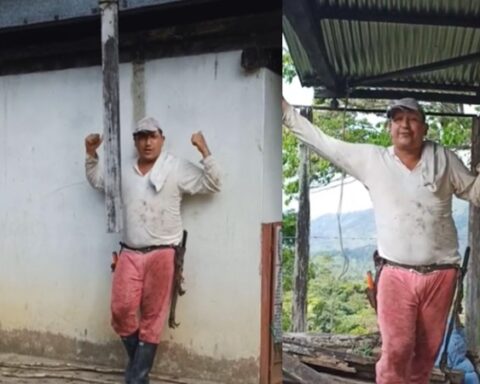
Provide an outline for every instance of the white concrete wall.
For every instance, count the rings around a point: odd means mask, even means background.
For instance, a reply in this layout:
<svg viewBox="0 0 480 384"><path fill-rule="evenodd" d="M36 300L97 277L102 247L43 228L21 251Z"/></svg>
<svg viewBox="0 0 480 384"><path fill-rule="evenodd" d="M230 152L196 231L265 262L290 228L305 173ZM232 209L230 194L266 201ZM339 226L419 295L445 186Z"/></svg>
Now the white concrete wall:
<svg viewBox="0 0 480 384"><path fill-rule="evenodd" d="M264 137L261 149L263 153L263 191L262 202L263 206L262 219L263 223L278 222L282 222L282 190L278 188L278 180L282 180L283 175L282 170L282 137L279 129L282 125L282 116L277 107L281 104L282 85L278 80L278 76L271 71L265 71L264 114Z"/></svg>
<svg viewBox="0 0 480 384"><path fill-rule="evenodd" d="M279 100L281 82L279 77L264 69L246 75L240 65L240 51L150 61L145 64L146 113L158 119L164 129L168 150L193 161L199 161L199 153L189 144L192 131L202 130L214 155L221 164L224 174L223 191L216 196L187 198L184 202L184 223L190 234L185 269L187 294L179 299L176 318L182 323L176 331L165 330L163 338L182 345L191 352L217 359L258 358L260 347L260 223L281 220L281 138ZM109 325L110 269L111 251L118 248L119 235L106 234L103 196L89 187L84 177L84 138L88 133L102 131L101 68L95 67L0 77L0 253L2 257L0 272L0 330L29 330L58 333L76 339L102 343L116 338ZM132 66L124 63L121 67L121 121L124 164L133 156L131 130L133 123Z"/></svg>

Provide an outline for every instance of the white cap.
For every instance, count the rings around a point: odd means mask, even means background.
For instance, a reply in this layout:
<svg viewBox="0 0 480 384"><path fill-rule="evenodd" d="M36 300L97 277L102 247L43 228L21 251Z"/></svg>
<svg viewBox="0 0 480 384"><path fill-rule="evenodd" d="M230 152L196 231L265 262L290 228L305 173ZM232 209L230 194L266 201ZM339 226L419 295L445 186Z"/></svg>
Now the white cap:
<svg viewBox="0 0 480 384"><path fill-rule="evenodd" d="M157 120L152 117L146 117L138 121L136 126L133 132L134 135L140 132L146 132L144 131L153 132L160 131L160 133L164 133L163 132Z"/></svg>
<svg viewBox="0 0 480 384"><path fill-rule="evenodd" d="M424 122L425 120L425 113L423 109L417 101L413 98L405 98L398 100L394 100L389 106L387 110L387 115L388 119L393 117L393 113L395 110L402 109L406 109L418 112L422 115Z"/></svg>

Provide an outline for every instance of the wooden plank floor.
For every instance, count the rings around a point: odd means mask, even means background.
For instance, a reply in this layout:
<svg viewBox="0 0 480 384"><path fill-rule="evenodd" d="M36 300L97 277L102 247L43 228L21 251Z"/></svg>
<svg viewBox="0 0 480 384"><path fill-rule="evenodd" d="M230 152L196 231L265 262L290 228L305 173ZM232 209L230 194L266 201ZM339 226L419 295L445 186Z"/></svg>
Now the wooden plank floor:
<svg viewBox="0 0 480 384"><path fill-rule="evenodd" d="M29 356L13 354L0 354L0 383L11 384L31 384L35 383L50 384L82 384L86 383L99 384L119 384L123 383L123 370L104 366L96 366L79 363L74 363L51 359ZM150 384L227 384L216 382L206 381L168 376L155 372L151 377Z"/></svg>

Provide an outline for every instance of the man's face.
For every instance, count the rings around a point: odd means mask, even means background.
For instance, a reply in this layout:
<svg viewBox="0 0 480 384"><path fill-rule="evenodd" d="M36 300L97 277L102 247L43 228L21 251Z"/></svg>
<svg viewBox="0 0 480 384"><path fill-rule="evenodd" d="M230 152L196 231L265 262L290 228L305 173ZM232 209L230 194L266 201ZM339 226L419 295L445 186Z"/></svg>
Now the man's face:
<svg viewBox="0 0 480 384"><path fill-rule="evenodd" d="M164 136L158 131L153 132L147 131L142 131L134 135L134 142L138 153L139 161L148 163L156 161L161 152L162 147L165 140Z"/></svg>
<svg viewBox="0 0 480 384"><path fill-rule="evenodd" d="M412 151L410 150L419 150L422 146L424 137L427 131L427 127L420 112L403 109L394 110L389 124L392 143L396 149Z"/></svg>

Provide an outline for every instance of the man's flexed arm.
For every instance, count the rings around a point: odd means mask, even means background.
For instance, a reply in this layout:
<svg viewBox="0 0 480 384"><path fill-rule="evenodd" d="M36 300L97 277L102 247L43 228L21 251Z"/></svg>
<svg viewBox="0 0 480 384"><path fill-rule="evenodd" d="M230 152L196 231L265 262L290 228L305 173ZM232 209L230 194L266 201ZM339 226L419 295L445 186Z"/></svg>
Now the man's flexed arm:
<svg viewBox="0 0 480 384"><path fill-rule="evenodd" d="M98 134L89 134L85 139L85 143L86 157L85 166L86 176L88 181L93 188L104 191L104 183L103 172L99 163L97 151L103 141L102 137Z"/></svg>
<svg viewBox="0 0 480 384"><path fill-rule="evenodd" d="M192 134L191 141L192 145L195 146L202 156L203 169L187 161L182 161L179 168L179 186L182 191L189 194L219 192L221 187L221 175L220 170L216 161L209 150L206 140L201 131Z"/></svg>
<svg viewBox="0 0 480 384"><path fill-rule="evenodd" d="M204 159L211 155L210 151L207 144L202 132L200 131L199 131L192 134L191 141L192 145L196 147L197 149L201 154L203 158Z"/></svg>

